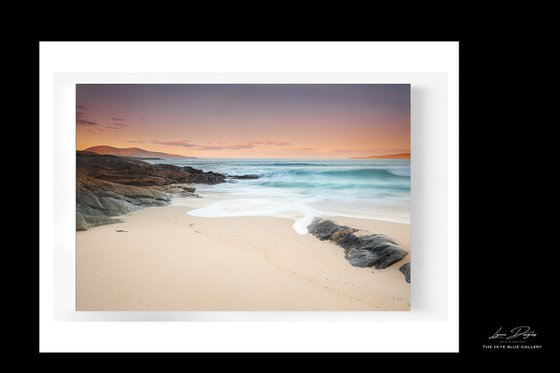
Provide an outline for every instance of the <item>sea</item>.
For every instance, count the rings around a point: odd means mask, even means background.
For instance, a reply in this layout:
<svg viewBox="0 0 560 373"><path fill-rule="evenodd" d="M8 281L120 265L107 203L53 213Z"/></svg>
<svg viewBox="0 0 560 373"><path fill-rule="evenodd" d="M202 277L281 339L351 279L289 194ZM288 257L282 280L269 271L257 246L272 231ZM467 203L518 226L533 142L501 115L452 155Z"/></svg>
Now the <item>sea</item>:
<svg viewBox="0 0 560 373"><path fill-rule="evenodd" d="M302 159L223 159L215 158L175 159L151 160L150 163L163 163L192 167L206 171L212 171L228 175L240 175L251 174L258 175L259 179L235 180L223 184L211 185L194 184L198 192L207 199L208 203L199 208L190 210L188 214L194 216L209 217L258 216L276 216L293 219L295 231L301 234L307 234L307 227L314 217L329 216L344 216L410 224L411 167L409 159L322 159L318 160Z"/></svg>

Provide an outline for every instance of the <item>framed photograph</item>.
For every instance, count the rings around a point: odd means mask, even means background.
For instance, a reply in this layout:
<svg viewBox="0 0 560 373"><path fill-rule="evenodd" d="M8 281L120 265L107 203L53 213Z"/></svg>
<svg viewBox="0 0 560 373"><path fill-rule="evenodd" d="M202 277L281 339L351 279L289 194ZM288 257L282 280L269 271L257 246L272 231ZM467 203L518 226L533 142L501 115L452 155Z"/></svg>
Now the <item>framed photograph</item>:
<svg viewBox="0 0 560 373"><path fill-rule="evenodd" d="M410 309L410 197L411 181L410 158L410 84L80 84L76 86L76 121L77 147L76 194L77 263L76 306L77 311L406 311Z"/></svg>
<svg viewBox="0 0 560 373"><path fill-rule="evenodd" d="M303 53L299 43L117 43L73 43L41 43L41 142L42 196L55 196L42 208L41 291L41 350L55 351L456 351L458 347L458 150L458 43L307 43ZM76 58L88 52L92 59ZM344 55L334 52L344 45Z"/></svg>

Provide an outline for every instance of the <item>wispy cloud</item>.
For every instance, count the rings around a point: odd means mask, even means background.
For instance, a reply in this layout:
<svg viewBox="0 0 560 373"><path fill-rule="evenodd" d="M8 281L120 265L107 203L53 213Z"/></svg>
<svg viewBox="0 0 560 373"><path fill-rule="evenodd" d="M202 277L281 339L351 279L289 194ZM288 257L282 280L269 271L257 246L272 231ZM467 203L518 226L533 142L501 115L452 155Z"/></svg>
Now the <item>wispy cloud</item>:
<svg viewBox="0 0 560 373"><path fill-rule="evenodd" d="M105 127L105 128L117 130L121 129L128 126L128 123L126 123L127 119L126 118L118 117L111 117L112 123L113 121L112 125L106 126Z"/></svg>
<svg viewBox="0 0 560 373"><path fill-rule="evenodd" d="M194 147L197 145L188 143L184 140L174 141L167 141L153 140L152 143L161 145L178 146L183 147L187 147L192 148L190 147Z"/></svg>
<svg viewBox="0 0 560 373"><path fill-rule="evenodd" d="M393 154L408 153L411 151L407 149L362 149L347 149L341 148L343 149L333 149L329 150L330 152L343 154L345 153L349 154L362 153L368 155L384 155Z"/></svg>
<svg viewBox="0 0 560 373"><path fill-rule="evenodd" d="M251 149L254 148L254 144L245 143L241 143L243 144L237 144L222 146L200 146L200 145L195 148L198 150L224 150L228 149L237 150Z"/></svg>
<svg viewBox="0 0 560 373"><path fill-rule="evenodd" d="M77 120L77 124L83 126L97 126L99 125L96 121L84 119L78 118Z"/></svg>
<svg viewBox="0 0 560 373"><path fill-rule="evenodd" d="M127 142L132 143L143 144L146 142L143 140L127 140Z"/></svg>
<svg viewBox="0 0 560 373"><path fill-rule="evenodd" d="M84 110L85 112L87 109L88 108L82 105L77 105L77 109L76 114L77 118L82 118L85 114Z"/></svg>
<svg viewBox="0 0 560 373"><path fill-rule="evenodd" d="M301 148L293 149L289 149L292 151L308 151L317 150L317 148L309 147L305 148Z"/></svg>
<svg viewBox="0 0 560 373"><path fill-rule="evenodd" d="M250 141L246 143L257 145L270 145L283 146L287 146L292 144L288 142L283 142L265 141Z"/></svg>
<svg viewBox="0 0 560 373"><path fill-rule="evenodd" d="M100 127L92 126L94 127L86 127L85 130L88 133L93 134L95 135L100 134L104 132L104 129Z"/></svg>
<svg viewBox="0 0 560 373"><path fill-rule="evenodd" d="M105 127L105 128L116 129L122 129L128 126L127 125L126 123L121 123L117 122L110 125Z"/></svg>
<svg viewBox="0 0 560 373"><path fill-rule="evenodd" d="M87 127L92 127L94 128L100 124L95 121L96 120L92 120L84 118L85 114L85 110L86 112L88 108L82 105L77 105L76 117L76 121L77 125ZM100 131L99 127L96 131Z"/></svg>
<svg viewBox="0 0 560 373"><path fill-rule="evenodd" d="M250 149L254 148L254 144L250 143L243 143L224 145L217 146L213 145L205 145L190 143L185 140L173 141L165 141L155 140L151 143L162 145L175 146L190 148L192 149L205 151L210 150L241 150Z"/></svg>
<svg viewBox="0 0 560 373"><path fill-rule="evenodd" d="M190 142L186 140L173 140L167 141L157 140L153 140L152 143L160 145L175 146L188 148L196 150L206 151L217 150L215 151L224 150L246 150L255 148L255 146L260 145L285 146L292 145L288 142L281 142L265 140L259 141L246 141L235 143L230 143L221 141L214 144L199 144ZM118 123L114 123L115 125Z"/></svg>

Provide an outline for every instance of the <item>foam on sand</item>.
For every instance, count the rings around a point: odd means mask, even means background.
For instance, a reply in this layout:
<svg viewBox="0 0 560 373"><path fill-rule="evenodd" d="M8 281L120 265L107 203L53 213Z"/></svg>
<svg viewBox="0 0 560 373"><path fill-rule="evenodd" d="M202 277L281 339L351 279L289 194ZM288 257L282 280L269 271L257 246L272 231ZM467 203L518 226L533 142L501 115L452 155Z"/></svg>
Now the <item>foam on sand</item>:
<svg viewBox="0 0 560 373"><path fill-rule="evenodd" d="M405 210L402 215L396 214L394 209L389 211L378 208L374 209L370 206L364 206L365 201L349 200L344 203L330 201L317 197L315 198L240 198L228 200L222 200L215 202L210 198L207 205L188 211L188 215L199 217L227 217L260 216L288 218L294 221L293 228L297 233L303 235L308 233L307 227L315 217L337 216L355 218L378 220L399 223L410 223Z"/></svg>

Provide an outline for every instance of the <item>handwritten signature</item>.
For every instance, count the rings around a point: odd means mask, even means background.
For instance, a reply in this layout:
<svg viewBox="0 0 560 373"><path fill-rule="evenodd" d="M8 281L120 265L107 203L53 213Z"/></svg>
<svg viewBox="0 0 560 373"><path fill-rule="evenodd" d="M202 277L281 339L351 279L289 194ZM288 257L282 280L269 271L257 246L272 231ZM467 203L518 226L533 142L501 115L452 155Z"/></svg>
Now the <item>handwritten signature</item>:
<svg viewBox="0 0 560 373"><path fill-rule="evenodd" d="M525 340L531 337L536 337L537 333L528 326L518 326L511 329L509 333L507 332L502 332L502 326L493 335L488 338L490 339L501 339L510 340L514 339L521 338Z"/></svg>

